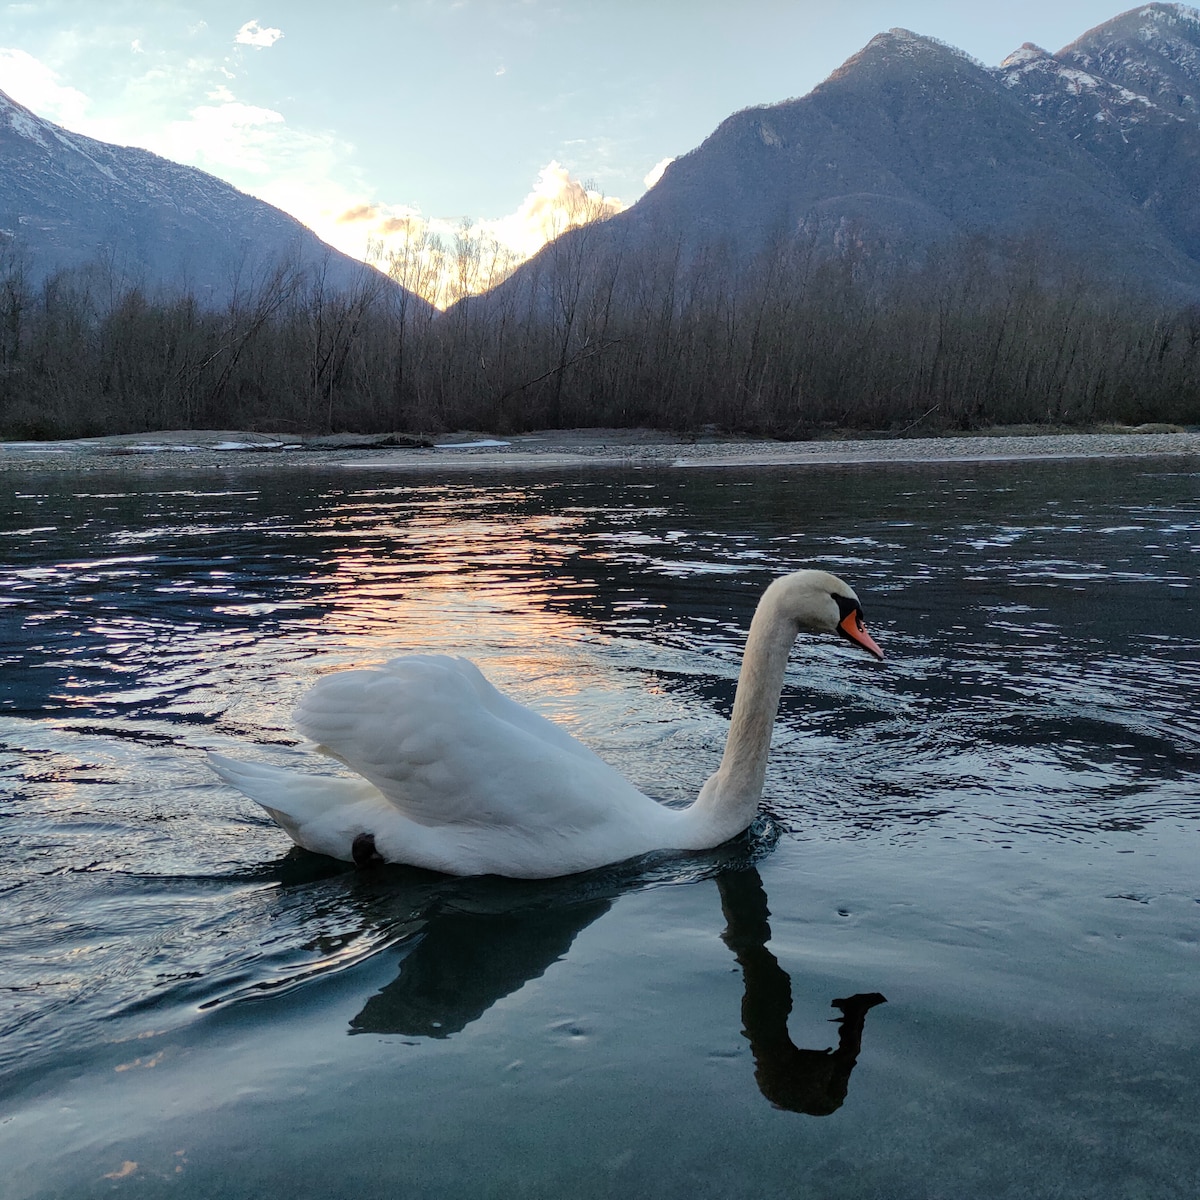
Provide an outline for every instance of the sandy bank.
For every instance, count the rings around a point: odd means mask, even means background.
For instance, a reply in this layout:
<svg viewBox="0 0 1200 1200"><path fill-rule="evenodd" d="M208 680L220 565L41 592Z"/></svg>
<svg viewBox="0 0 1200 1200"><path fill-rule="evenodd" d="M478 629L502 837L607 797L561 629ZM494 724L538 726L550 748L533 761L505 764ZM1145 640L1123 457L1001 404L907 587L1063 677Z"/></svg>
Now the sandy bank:
<svg viewBox="0 0 1200 1200"><path fill-rule="evenodd" d="M1200 431L1170 432L1150 431L1025 434L1008 433L930 438L873 438L795 442L753 441L716 437L690 438L643 430L572 430L542 432L502 438L479 434L448 435L423 446L380 446L369 438L318 439L308 442L289 436L227 431L177 431L42 443L0 443L0 471L114 471L195 468L279 468L313 466L414 470L570 468L609 466L676 468L774 465L906 463L1147 456L1200 456Z"/></svg>

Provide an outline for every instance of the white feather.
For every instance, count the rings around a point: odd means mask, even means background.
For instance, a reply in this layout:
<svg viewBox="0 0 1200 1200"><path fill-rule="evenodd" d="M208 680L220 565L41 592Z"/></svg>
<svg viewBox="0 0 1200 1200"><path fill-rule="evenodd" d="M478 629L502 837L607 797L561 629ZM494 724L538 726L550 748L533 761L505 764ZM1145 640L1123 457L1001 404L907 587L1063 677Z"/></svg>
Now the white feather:
<svg viewBox="0 0 1200 1200"><path fill-rule="evenodd" d="M688 809L669 809L649 798L559 726L501 694L466 659L421 655L398 658L374 668L339 672L322 678L301 700L295 716L298 730L355 773L354 778L313 775L209 755L215 773L264 807L299 846L350 861L355 837L369 833L383 859L461 875L493 873L526 878L560 875L612 863L657 849L701 849L717 845L743 830L755 816L788 652L799 629L832 632L842 619L835 596L858 603L849 587L826 572L802 571L776 581L765 593L751 626L723 763Z"/></svg>

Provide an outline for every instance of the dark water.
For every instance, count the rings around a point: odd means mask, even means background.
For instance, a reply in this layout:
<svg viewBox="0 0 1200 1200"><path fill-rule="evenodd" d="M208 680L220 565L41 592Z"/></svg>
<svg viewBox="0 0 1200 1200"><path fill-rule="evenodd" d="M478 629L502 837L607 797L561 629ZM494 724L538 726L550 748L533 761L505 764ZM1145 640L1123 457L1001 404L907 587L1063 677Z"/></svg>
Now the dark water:
<svg viewBox="0 0 1200 1200"><path fill-rule="evenodd" d="M921 468L638 472L433 478L367 470L6 476L2 534L0 745L0 1196L565 1197L1193 1197L1200 1188L1196 1114L1200 1109L1200 616L1200 477L1193 462L1100 462ZM203 766L204 749L300 761L287 713L319 673L419 648L471 655L497 684L567 725L652 795L688 799L719 759L745 627L759 591L774 574L812 562L854 584L887 664L829 640L796 646L776 735L762 821L749 837L707 855L658 858L552 883L455 881L400 869L358 874L304 853Z"/></svg>

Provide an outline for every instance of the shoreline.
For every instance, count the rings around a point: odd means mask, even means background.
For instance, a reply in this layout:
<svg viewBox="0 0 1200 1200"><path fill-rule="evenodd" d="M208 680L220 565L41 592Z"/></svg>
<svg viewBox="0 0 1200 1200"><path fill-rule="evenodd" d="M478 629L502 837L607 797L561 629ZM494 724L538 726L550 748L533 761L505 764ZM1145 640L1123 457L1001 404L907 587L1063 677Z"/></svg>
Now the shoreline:
<svg viewBox="0 0 1200 1200"><path fill-rule="evenodd" d="M449 434L422 446L385 446L380 439L350 435L306 441L293 437L232 431L171 431L52 442L0 442L0 472L53 471L127 471L204 469L218 470L335 467L415 471L613 467L673 468L991 462L1118 457L1200 457L1200 431L996 432L928 438L869 438L783 442L715 436L689 437L644 430L587 429L530 433L501 438L479 433Z"/></svg>

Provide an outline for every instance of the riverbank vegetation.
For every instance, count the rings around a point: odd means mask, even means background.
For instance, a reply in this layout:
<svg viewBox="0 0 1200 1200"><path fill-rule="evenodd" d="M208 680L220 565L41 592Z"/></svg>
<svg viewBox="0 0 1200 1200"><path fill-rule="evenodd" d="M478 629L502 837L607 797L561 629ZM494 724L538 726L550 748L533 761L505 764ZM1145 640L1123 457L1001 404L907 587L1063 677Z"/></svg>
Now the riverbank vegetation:
<svg viewBox="0 0 1200 1200"><path fill-rule="evenodd" d="M738 433L797 439L830 427L928 434L1000 424L1200 423L1200 307L1174 304L1089 279L1031 245L1000 256L984 241L962 243L930 255L918 268L880 267L861 254L819 255L812 246L781 246L740 267L718 249L685 260L679 246L636 257L591 254L599 225L570 231L502 287L438 314L371 268L349 292L332 292L321 277L286 264L239 285L224 309L205 309L193 295L154 296L94 268L38 280L17 253L0 264L0 436L46 438L181 428L234 428L297 432L489 430L615 426L685 430L711 426ZM408 265L395 257L385 265L403 283Z"/></svg>

